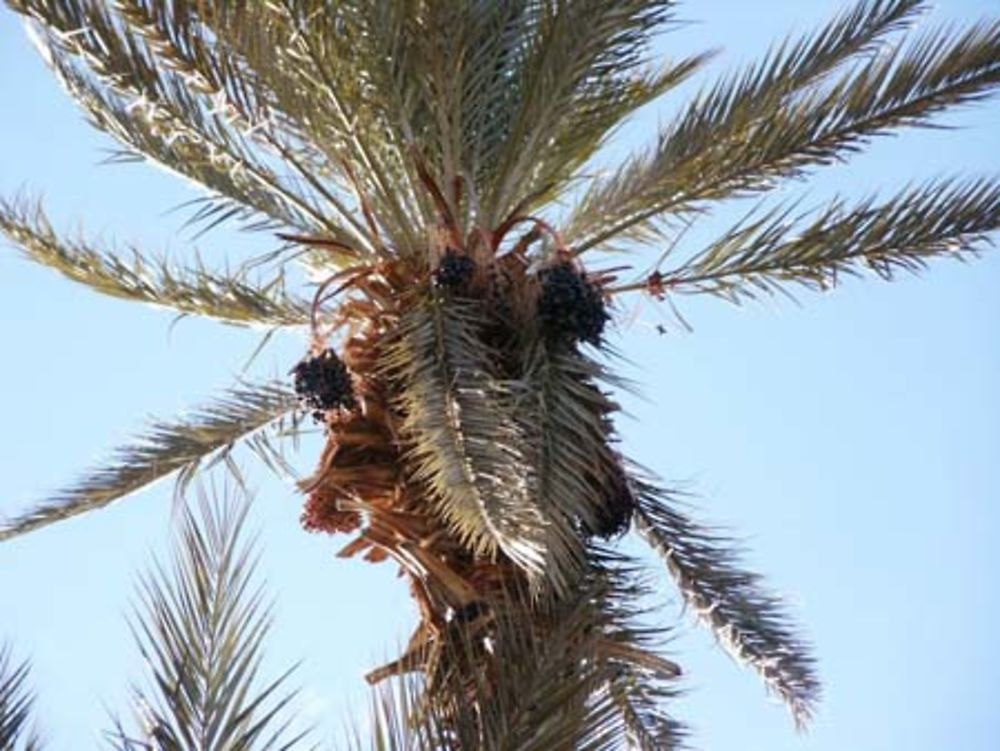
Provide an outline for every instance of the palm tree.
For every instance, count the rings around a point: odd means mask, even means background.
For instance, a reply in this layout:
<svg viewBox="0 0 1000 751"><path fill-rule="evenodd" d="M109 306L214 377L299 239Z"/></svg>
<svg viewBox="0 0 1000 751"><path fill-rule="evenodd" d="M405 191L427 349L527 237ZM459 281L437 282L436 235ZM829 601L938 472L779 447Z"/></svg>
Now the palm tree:
<svg viewBox="0 0 1000 751"><path fill-rule="evenodd" d="M408 577L421 617L406 652L369 678L418 673L423 682L403 681L409 721L385 712L383 728L467 746L519 737L517 748L605 747L624 735L639 748L674 748L681 732L662 704L676 689L677 666L657 654L665 631L644 626L640 567L609 543L633 530L661 555L684 600L733 656L756 671L801 725L808 721L820 692L812 656L778 600L742 567L732 544L689 516L685 503L625 456L615 437L613 347L605 323L629 295L646 295L671 307L683 295L705 293L736 302L798 286L828 290L846 274L915 272L936 257L973 255L1000 224L1000 186L994 178L944 178L852 204L839 200L812 212L765 201L683 258L675 247L683 231L728 198L760 197L901 127L933 125L940 112L987 97L1000 85L1000 24L987 22L912 36L905 34L925 4L917 0L865 0L810 35L785 42L756 64L703 88L649 148L596 178L587 169L622 120L698 72L709 53L648 66L648 38L673 18L674 2L326 3L308 0L244 3L66 0L7 0L30 19L48 63L94 124L122 142L122 158L149 158L208 189L193 218L208 228L226 220L275 236L280 243L267 257L242 260L237 272L177 267L153 256L130 257L56 234L39 202L0 204L0 228L33 259L101 292L238 324L309 328L311 349L295 370L295 393L280 383L242 384L184 420L160 422L112 462L0 528L0 541L109 504L158 479L176 473L181 490L204 465L226 459L234 443L247 440L268 463L282 461L275 442L296 429L296 408L304 405L326 429L327 442L314 476L304 481L306 529L352 536L340 555L395 561ZM668 251L632 278L607 254L647 247ZM511 679L509 653L530 644L544 651L531 659L552 669ZM303 272L314 284L310 300L292 290ZM553 686L565 687L555 708L525 697L554 695Z"/></svg>

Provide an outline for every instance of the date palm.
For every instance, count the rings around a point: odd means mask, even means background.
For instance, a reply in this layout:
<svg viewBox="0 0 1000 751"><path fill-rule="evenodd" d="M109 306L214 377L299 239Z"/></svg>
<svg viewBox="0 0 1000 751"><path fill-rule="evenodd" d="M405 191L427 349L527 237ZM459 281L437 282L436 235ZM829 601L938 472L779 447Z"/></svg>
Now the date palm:
<svg viewBox="0 0 1000 751"><path fill-rule="evenodd" d="M731 654L756 671L802 725L812 712L820 690L811 655L781 606L740 563L731 544L688 516L687 507L627 458L616 441L609 319L629 295L647 295L671 307L682 295L707 294L736 302L800 285L825 291L846 274L916 272L935 257L965 257L984 247L1000 224L1000 184L992 177L947 177L854 203L835 201L811 213L777 200L761 201L736 225L716 227L713 240L682 253L679 235L727 199L760 197L899 128L931 125L942 111L988 97L1000 84L1000 23L906 34L925 4L917 0L866 0L848 9L814 34L784 42L758 63L704 87L648 147L596 177L588 169L622 120L698 72L710 54L650 64L648 38L673 18L674 2L271 2L7 0L30 21L46 60L95 125L121 141L123 158L148 158L208 189L194 217L207 226L232 220L277 238L274 254L244 261L237 274L120 253L56 234L38 202L12 201L0 205L0 228L34 260L105 293L237 324L308 328L311 348L296 370L297 389L326 430L327 442L314 475L303 482L307 529L352 536L340 554L396 562L409 579L421 616L406 652L369 678L419 673L423 683L403 682L410 723L389 715L383 727L397 741L415 726L432 739L469 748L517 737L517 748L605 747L624 734L639 748L675 747L680 731L662 704L674 690L678 667L656 653L663 631L639 624L644 588L638 565L610 545L623 532L636 531L661 555L684 600ZM274 445L300 401L284 384L242 384L191 417L155 424L147 436L67 490L0 527L0 540L106 505L175 472L181 485L244 439L268 462L281 461ZM530 690L512 691L510 650L531 650L552 670L518 677ZM299 275L310 279L309 297L290 290Z"/></svg>

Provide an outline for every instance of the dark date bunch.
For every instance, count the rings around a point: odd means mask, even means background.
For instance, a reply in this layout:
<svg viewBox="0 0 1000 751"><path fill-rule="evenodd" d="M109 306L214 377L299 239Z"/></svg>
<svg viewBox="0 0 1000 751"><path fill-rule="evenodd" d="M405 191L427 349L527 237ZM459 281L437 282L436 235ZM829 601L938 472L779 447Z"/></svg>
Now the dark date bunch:
<svg viewBox="0 0 1000 751"><path fill-rule="evenodd" d="M475 263L470 257L449 247L445 252L434 272L434 282L437 287L454 291L465 287L470 280L475 270Z"/></svg>
<svg viewBox="0 0 1000 751"><path fill-rule="evenodd" d="M618 538L625 534L630 528L635 509L635 500L631 489L626 482L625 475L617 465L613 475L604 490L604 505L599 509L595 519L596 528L588 531L606 540Z"/></svg>
<svg viewBox="0 0 1000 751"><path fill-rule="evenodd" d="M599 287L587 279L586 275L568 262L561 262L542 270L539 274L542 289L537 311L541 324L548 335L557 340L581 341L598 344L609 316L605 308L604 299Z"/></svg>
<svg viewBox="0 0 1000 751"><path fill-rule="evenodd" d="M292 370L295 391L306 408L313 410L313 418L321 422L326 411L340 407L350 408L354 406L353 384L346 366L332 349L328 348L319 354L302 360Z"/></svg>

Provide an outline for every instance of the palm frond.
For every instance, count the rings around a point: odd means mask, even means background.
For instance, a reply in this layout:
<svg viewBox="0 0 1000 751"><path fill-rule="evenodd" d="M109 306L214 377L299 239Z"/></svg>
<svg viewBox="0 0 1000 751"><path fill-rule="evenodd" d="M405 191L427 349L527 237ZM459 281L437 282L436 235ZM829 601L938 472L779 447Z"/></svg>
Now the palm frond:
<svg viewBox="0 0 1000 751"><path fill-rule="evenodd" d="M353 0L330 6L306 0L283 0L271 6L293 32L288 45L280 44L277 56L267 47L248 53L274 92L276 104L287 116L291 126L323 151L331 170L340 174L369 202L383 231L399 249L419 247L422 239L417 231L423 221L433 223L436 213L419 188L421 183L412 154L414 150L428 156L437 140L432 127L445 112L429 114L423 100L428 72L420 68L414 47L440 30L427 21L435 4L381 3ZM227 37L234 18L217 27ZM447 27L458 25L453 14ZM461 10L452 3L455 15Z"/></svg>
<svg viewBox="0 0 1000 751"><path fill-rule="evenodd" d="M703 624L711 630L720 644L734 659L756 671L768 689L783 700L798 725L804 726L810 719L820 691L813 658L808 647L796 633L779 599L761 589L759 576L739 568L739 554L730 541L684 515L667 493L638 480L634 485L636 506L635 523L637 531L663 559L686 604Z"/></svg>
<svg viewBox="0 0 1000 751"><path fill-rule="evenodd" d="M875 51L878 42L901 25L923 5L919 0L864 1L834 20L817 33L778 45L759 63L722 79L698 96L672 125L660 133L657 146L648 153L634 156L610 177L595 181L571 215L565 233L583 252L621 234L628 239L643 241L659 238L653 218L667 210L666 204L680 189L671 169L712 146L719 137L728 136L734 144L766 109L773 115L787 97L849 62L853 56ZM665 180L669 183L661 195L658 183Z"/></svg>
<svg viewBox="0 0 1000 751"><path fill-rule="evenodd" d="M185 502L178 522L171 566L165 567L158 563L141 579L137 612L132 629L149 673L147 690L134 690L141 741L123 733L120 725L112 739L118 749L245 751L257 749L292 749L300 746L306 732L291 732L292 717L285 717L295 694L284 687L292 670L266 683L260 677L264 645L271 625L271 610L257 576L258 554L244 530L250 502L227 494L220 498L200 488L197 509Z"/></svg>
<svg viewBox="0 0 1000 751"><path fill-rule="evenodd" d="M483 223L489 224L491 211L489 195L494 192L501 160L508 143L517 109L524 96L524 69L537 44L544 4L521 0L505 3L468 4L464 11L459 34L443 38L458 54L453 56L453 83L442 91L457 105L449 111L450 117L445 123L453 152L467 165L477 198L481 202L485 199ZM447 12L442 2L440 12Z"/></svg>
<svg viewBox="0 0 1000 751"><path fill-rule="evenodd" d="M36 21L36 38L46 61L97 127L124 143L129 158L147 157L208 189L222 199L198 217L220 221L231 216L246 220L254 216L263 217L264 227L271 223L307 232L322 231L332 236L364 243L358 223L343 204L325 204L330 213L320 208L329 195L312 192L276 173L249 141L249 133L232 126L228 113L187 75L160 65L147 40L122 23L107 5L89 0L15 0L10 6Z"/></svg>
<svg viewBox="0 0 1000 751"><path fill-rule="evenodd" d="M469 206L459 207L463 199L457 187L465 180L474 179L464 155L466 95L465 80L472 71L468 68L475 53L469 46L473 27L481 17L503 13L503 9L444 2L380 4L358 2L355 9L356 32L368 35L372 41L362 48L388 62L370 67L373 81L381 82L382 95L377 101L370 93L365 108L401 135L400 144L414 152L415 159L404 156L404 174L412 172L413 168L406 169L405 162L414 162L413 167L428 171L435 182L444 188L443 195L451 214L460 221L463 213L467 219ZM436 213L418 190L408 201L420 209L431 223ZM464 186L474 196L479 186ZM520 0L515 0L511 8L520 7ZM408 174L409 184L417 184L412 176Z"/></svg>
<svg viewBox="0 0 1000 751"><path fill-rule="evenodd" d="M94 469L80 481L54 494L45 502L0 524L0 542L31 531L105 506L175 472L180 472L179 488L183 489L195 471L207 462L225 460L234 445L287 416L296 406L295 397L283 385L272 383L259 385L243 384L230 390L221 398L176 421L155 421L136 443L117 449L110 462Z"/></svg>
<svg viewBox="0 0 1000 751"><path fill-rule="evenodd" d="M644 51L651 35L671 17L675 0L606 3L599 0L575 0L571 2L525 3L522 12L499 19L505 30L484 53L493 56L492 64L479 68L471 67L463 101L471 126L464 131L473 139L472 151L481 161L476 165L491 181L480 187L487 224L494 226L518 208L531 209L557 196L577 169L595 152L611 129L629 114L671 88L699 68L708 56L694 56L654 70L645 68ZM485 76L488 85L479 84Z"/></svg>
<svg viewBox="0 0 1000 751"><path fill-rule="evenodd" d="M230 324L280 326L306 324L309 320L309 304L285 294L280 277L265 285L254 284L239 275L230 276L216 273L202 267L183 269L175 267L162 258L152 258L132 247L130 257L96 248L85 240L60 238L53 228L40 204L26 201L10 202L0 199L0 231L23 250L27 258L106 295L166 307L181 313L212 317Z"/></svg>
<svg viewBox="0 0 1000 751"><path fill-rule="evenodd" d="M13 664L9 648L0 646L0 748L4 751L41 751L42 745L38 737L29 727L32 711L33 697L27 686L29 663Z"/></svg>
<svg viewBox="0 0 1000 751"><path fill-rule="evenodd" d="M301 72L301 59L291 64L286 47L325 38L310 31L322 23L316 8L310 7L308 20L290 15L287 2L284 9L276 4L239 5L235 12L185 0L165 4L156 0L121 0L114 5L123 24L144 40L158 63L179 73L188 89L211 99L214 108L223 110L228 124L239 129L252 141L288 165L299 179L351 224L354 231L361 232L342 193L346 188L342 154L325 148L330 139L330 131L310 127L329 92L316 89L327 84ZM311 117L299 117L310 109Z"/></svg>
<svg viewBox="0 0 1000 751"><path fill-rule="evenodd" d="M660 136L656 149L631 161L610 178L595 184L574 213L569 234L582 252L618 236L646 242L657 238L657 221L702 208L705 201L769 190L779 179L799 177L811 167L844 159L875 136L902 126L925 126L941 111L985 98L1000 86L1000 24L983 22L961 31L937 30L872 55L873 46L908 19L920 2L863 2L819 35L782 49L743 75L727 79L698 99Z"/></svg>
<svg viewBox="0 0 1000 751"><path fill-rule="evenodd" d="M938 257L965 258L992 244L991 234L1000 229L1000 180L988 179L939 179L904 191L881 204L870 198L851 206L838 200L815 216L793 217L790 209L774 209L746 219L685 264L660 276L666 292L715 294L736 302L763 293L771 293L791 283L822 290L835 286L842 277L858 275L866 269L889 281L900 271L915 273L924 269L928 261Z"/></svg>
<svg viewBox="0 0 1000 751"><path fill-rule="evenodd" d="M441 515L462 542L478 554L493 556L500 550L532 577L544 577L562 591L568 584L567 572L579 565L569 532L562 533L530 498L521 432L513 418L508 390L491 375L490 352L479 333L483 323L474 303L451 302L446 306L438 299L414 303L400 321L398 332L384 359L384 367L399 384L399 406L406 416L404 429L410 445L406 459L416 480L427 485Z"/></svg>
<svg viewBox="0 0 1000 751"><path fill-rule="evenodd" d="M298 177L343 217L351 210L340 194L351 192L373 209L381 231L400 249L416 246L422 207L415 194L416 176L409 153L417 145L409 116L414 92L404 87L399 72L405 69L406 54L401 46L415 9L411 4L356 2L318 4L310 0L282 0L272 3L159 3L148 0L125 0L118 5L124 23L145 39L164 65L183 71L226 107L230 117L252 125L254 139L292 168ZM351 228L361 236L368 231L350 219ZM365 242L385 239L367 235Z"/></svg>

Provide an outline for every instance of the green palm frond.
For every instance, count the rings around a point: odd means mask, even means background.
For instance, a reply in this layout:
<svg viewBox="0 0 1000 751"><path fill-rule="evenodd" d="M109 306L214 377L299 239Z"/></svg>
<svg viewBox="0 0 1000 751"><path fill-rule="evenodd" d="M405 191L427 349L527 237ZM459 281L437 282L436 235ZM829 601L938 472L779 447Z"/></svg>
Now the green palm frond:
<svg viewBox="0 0 1000 751"><path fill-rule="evenodd" d="M405 45L412 43L412 20L420 10L416 3L404 2L391 4L352 0L333 6L308 0L281 0L246 14L244 7L231 13L222 4L204 17L216 35L240 51L267 88L272 105L283 114L286 123L325 155L330 172L343 174L342 163L346 159L358 170L357 178L367 181L368 195L383 206L413 211L412 197L404 194L415 186L407 182L414 176L405 162L413 131L407 124L414 93L404 67L410 62ZM262 39L257 29L261 24L273 28L270 36ZM278 43L266 46L267 40Z"/></svg>
<svg viewBox="0 0 1000 751"><path fill-rule="evenodd" d="M406 3L343 2L333 5L304 0L283 0L273 3L160 3L147 0L129 0L118 5L123 23L145 39L165 65L183 71L218 102L223 102L231 117L250 124L256 140L284 162L346 221L362 246L375 239L351 215L351 202L344 202L341 193L360 193L378 217L379 229L398 247L413 246L420 238L414 231L423 218L433 217L415 196L416 174L410 155L415 128L406 126L413 97L399 74L406 57L399 44L415 7Z"/></svg>
<svg viewBox="0 0 1000 751"><path fill-rule="evenodd" d="M257 574L258 553L244 531L250 502L228 494L220 498L200 488L197 509L185 502L178 521L171 566L155 565L141 581L133 632L148 670L148 690L135 690L136 718L141 739L126 734L120 726L111 738L117 749L143 748L152 751L245 751L299 748L307 732L291 732L292 717L285 717L295 694L285 688L292 669L266 683L260 676L264 645L271 625L271 610Z"/></svg>
<svg viewBox="0 0 1000 751"><path fill-rule="evenodd" d="M629 114L686 78L708 58L702 54L654 69L645 69L644 46L672 15L674 0L606 3L600 0L575 0L571 2L526 3L523 11L503 19L506 35L496 35L493 66L470 68L466 76L493 75L490 86L481 87L478 78L472 78L465 90L479 93L461 100L463 116L472 120L463 133L473 142L473 152L482 161L474 162L489 182L479 186L487 225L494 226L518 209L529 210L554 198L564 189L577 168L595 152L611 129Z"/></svg>
<svg viewBox="0 0 1000 751"><path fill-rule="evenodd" d="M707 57L698 55L654 70L644 70L641 46L669 16L674 2L612 4L583 0L566 3L374 3L361 0L331 6L300 0L237 7L178 4L173 9L148 0L129 0L118 6L124 25L144 40L157 60L195 80L197 88L225 100L233 116L249 123L277 122L296 135L296 143L275 150L284 160L353 182L367 198L389 236L401 247L414 240L414 226L434 218L433 209L422 196L411 153L414 148L441 171L435 176L447 187L464 180L487 224L498 222L516 207L535 206L556 194L624 116L681 81ZM313 188L320 187L308 168L296 170ZM261 129L262 137L275 143L269 130ZM208 52L210 45L219 50L215 61ZM448 189L447 200L458 201Z"/></svg>
<svg viewBox="0 0 1000 751"><path fill-rule="evenodd" d="M533 578L544 577L560 590L565 590L580 562L572 545L574 536L545 515L529 494L528 473L523 451L523 437L513 416L510 391L491 374L490 352L481 339L482 317L475 303L452 301L446 306L438 299L414 303L402 317L392 345L387 348L383 365L400 387L398 399L407 418L404 427L409 444L408 457L415 479L427 485L440 513L461 541L479 554L493 557L499 549Z"/></svg>
<svg viewBox="0 0 1000 751"><path fill-rule="evenodd" d="M28 663L13 664L9 648L0 646L0 748L4 751L41 751L42 745L37 735L29 729L32 711L33 697L27 686L29 668Z"/></svg>
<svg viewBox="0 0 1000 751"><path fill-rule="evenodd" d="M785 612L780 599L760 588L760 577L739 568L739 554L731 541L685 516L668 494L643 482L636 482L636 530L663 559L686 604L701 622L711 630L722 647L739 663L749 666L759 674L768 690L782 699L798 725L804 726L812 715L820 690L810 649L799 637Z"/></svg>
<svg viewBox="0 0 1000 751"><path fill-rule="evenodd" d="M268 50L258 53L255 67L266 69L279 105L295 129L313 140L324 153L332 171L345 174L348 181L367 198L389 240L403 249L423 242L417 228L435 222L435 208L425 197L414 157L433 158L447 151L440 128L450 114L442 91L432 92L432 80L450 63L445 55L426 54L443 36L460 34L462 7L451 3L452 14L443 26L434 20L440 4L407 2L386 3L352 0L332 6L305 0L284 0L274 5L295 33L275 66ZM437 112L425 101L436 95Z"/></svg>
<svg viewBox="0 0 1000 751"><path fill-rule="evenodd" d="M277 384L243 384L231 389L221 398L178 420L153 422L146 433L135 443L118 449L109 463L94 469L82 480L52 495L48 500L21 514L0 523L0 542L45 526L101 508L175 472L180 472L179 489L183 487L200 467L226 459L233 446L239 441L251 438L262 429L287 417L297 404L296 399L284 386Z"/></svg>
<svg viewBox="0 0 1000 751"><path fill-rule="evenodd" d="M489 196L494 189L503 152L508 147L512 124L518 104L524 96L523 71L535 45L544 4L516 0L506 3L468 4L464 11L459 34L443 38L458 54L450 56L455 81L443 91L456 105L449 112L449 120L445 121L450 142L449 150L462 158L468 169L479 200L487 199L485 213L489 213Z"/></svg>
<svg viewBox="0 0 1000 751"><path fill-rule="evenodd" d="M794 283L822 290L832 287L843 277L870 271L887 280L900 271L919 272L935 257L965 258L992 244L991 233L1000 228L1000 181L993 179L953 179L936 180L921 186L911 187L881 204L870 198L852 206L838 200L815 216L793 217L790 209L774 209L746 219L685 264L661 275L665 291L683 293L709 293L736 301L781 289L783 285Z"/></svg>
<svg viewBox="0 0 1000 751"><path fill-rule="evenodd" d="M631 161L613 176L594 185L575 212L568 233L581 252L618 236L645 242L657 238L656 221L702 208L706 201L771 189L777 179L802 176L809 167L834 162L850 155L875 136L902 126L926 125L945 109L983 99L1000 87L1000 24L983 22L961 31L937 30L874 55L868 53L874 43L899 26L919 4L910 2L863 3L820 35L782 49L743 75L727 79L694 102L660 137L657 148ZM845 73L836 70L851 62Z"/></svg>
<svg viewBox="0 0 1000 751"><path fill-rule="evenodd" d="M265 285L252 284L241 275L223 275L201 267L183 269L175 267L162 258L154 258L133 248L129 257L109 251L99 250L85 240L59 238L39 203L24 201L13 203L0 200L0 231L23 250L27 258L106 295L165 307L181 313L212 317L231 324L257 324L271 326L288 326L309 323L309 304L286 294L280 277Z"/></svg>
<svg viewBox="0 0 1000 751"><path fill-rule="evenodd" d="M208 190L210 198L192 219L212 226L230 219L240 220L253 229L290 228L304 232L327 232L339 237L345 234L340 228L321 218L319 209L306 200L290 192L267 166L253 164L255 157L232 141L224 147L217 148L202 136L197 125L191 123L199 118L196 114L182 120L178 113L166 112L164 117L177 118L177 122L160 122L143 112L144 102L138 98L133 103L103 90L71 62L54 58L51 65L69 93L85 112L94 126L110 135L124 145L125 151L115 156L116 161L149 159ZM215 138L224 138L221 132L216 132ZM211 127L206 121L201 127Z"/></svg>
<svg viewBox="0 0 1000 751"><path fill-rule="evenodd" d="M223 199L207 216L219 220L233 216L246 220L256 215L268 222L308 232L322 231L335 237L360 241L360 226L342 203L322 203L333 194L311 192L275 172L260 155L244 130L234 127L216 102L181 72L160 66L146 39L122 24L107 5L89 0L15 0L10 6L38 22L36 33L48 63L96 126L122 142L134 158L149 158L199 184Z"/></svg>
<svg viewBox="0 0 1000 751"><path fill-rule="evenodd" d="M327 84L326 69L303 74L302 58L288 59L286 45L328 44L327 37L314 31L322 23L318 7L309 7L308 19L297 17L292 4L240 4L234 13L186 0L167 4L153 0L122 0L114 6L123 24L145 40L157 62L179 73L188 89L210 98L215 109L224 109L228 123L251 136L254 143L286 163L297 177L334 210L357 233L363 233L343 195L347 188L343 151L327 150L332 132L315 124L331 92L319 89ZM366 174L374 165L351 158L356 167L350 174ZM345 128L353 127L340 117L339 124ZM363 55L359 58L369 64L372 60Z"/></svg>

